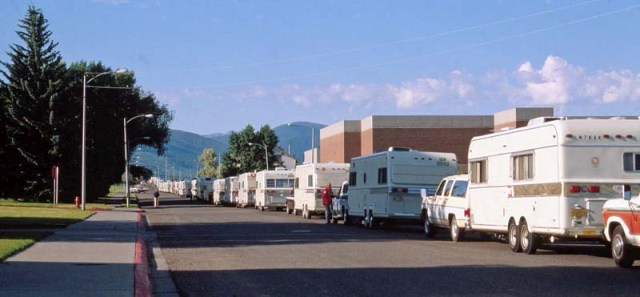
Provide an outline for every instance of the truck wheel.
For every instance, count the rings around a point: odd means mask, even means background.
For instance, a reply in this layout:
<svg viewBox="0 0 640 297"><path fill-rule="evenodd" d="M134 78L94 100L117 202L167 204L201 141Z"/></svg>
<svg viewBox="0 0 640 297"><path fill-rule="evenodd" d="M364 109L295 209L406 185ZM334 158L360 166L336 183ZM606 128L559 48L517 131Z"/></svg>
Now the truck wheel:
<svg viewBox="0 0 640 297"><path fill-rule="evenodd" d="M522 251L527 254L535 254L537 250L538 246L538 239L536 235L528 230L528 225L526 221L527 220L523 220L520 227L520 240Z"/></svg>
<svg viewBox="0 0 640 297"><path fill-rule="evenodd" d="M509 222L508 229L508 242L510 247L512 251L517 253L522 251L521 248L519 232L519 228L518 227L513 220Z"/></svg>
<svg viewBox="0 0 640 297"><path fill-rule="evenodd" d="M625 268L631 267L635 259L634 258L632 249L626 241L624 230L622 226L618 225L614 230L611 246L611 250L612 256L617 266Z"/></svg>
<svg viewBox="0 0 640 297"><path fill-rule="evenodd" d="M451 219L450 224L450 230L451 238L453 242L457 242L461 240L463 235L463 231L460 230L457 224L457 221L454 215Z"/></svg>
<svg viewBox="0 0 640 297"><path fill-rule="evenodd" d="M351 223L351 219L348 213L348 210L344 209L344 207L342 208L343 218L343 224L346 225L350 225Z"/></svg>
<svg viewBox="0 0 640 297"><path fill-rule="evenodd" d="M426 237L428 238L432 238L435 236L435 232L433 224L432 225L430 221L429 223L428 217L425 216L424 221L424 232Z"/></svg>

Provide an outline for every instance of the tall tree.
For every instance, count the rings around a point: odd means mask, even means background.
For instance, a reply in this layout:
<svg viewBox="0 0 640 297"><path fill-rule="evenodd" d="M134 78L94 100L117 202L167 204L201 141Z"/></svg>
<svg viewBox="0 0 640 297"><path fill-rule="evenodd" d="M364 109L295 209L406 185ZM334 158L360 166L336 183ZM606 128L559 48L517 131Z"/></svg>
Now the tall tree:
<svg viewBox="0 0 640 297"><path fill-rule="evenodd" d="M217 176L218 169L217 158L217 154L213 148L205 148L199 157L199 161L202 165L202 167L197 174L198 177L213 177Z"/></svg>
<svg viewBox="0 0 640 297"><path fill-rule="evenodd" d="M59 112L66 102L62 96L66 88L65 75L65 65L60 54L56 49L57 43L50 39L52 33L48 29L48 22L44 17L42 11L30 5L26 15L20 22L17 33L23 44L12 44L8 53L10 62L1 62L5 69L0 71L6 82L2 82L5 90L1 92L7 137L11 149L16 151L19 159L8 163L9 169L23 178L23 197L31 200L43 200L51 197L50 166L59 164L62 158L60 143Z"/></svg>

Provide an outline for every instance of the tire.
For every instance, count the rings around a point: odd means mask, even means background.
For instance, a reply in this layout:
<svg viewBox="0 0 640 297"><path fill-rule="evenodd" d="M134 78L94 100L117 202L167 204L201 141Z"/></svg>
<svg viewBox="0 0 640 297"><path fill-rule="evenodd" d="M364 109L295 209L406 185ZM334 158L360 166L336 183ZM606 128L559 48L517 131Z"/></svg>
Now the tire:
<svg viewBox="0 0 640 297"><path fill-rule="evenodd" d="M342 208L343 220L343 224L346 225L351 225L351 219L348 213L348 210L344 209L344 207Z"/></svg>
<svg viewBox="0 0 640 297"><path fill-rule="evenodd" d="M264 211L265 209L265 207L264 206L260 206L260 211Z"/></svg>
<svg viewBox="0 0 640 297"><path fill-rule="evenodd" d="M521 248L519 229L517 225L514 221L510 221L508 227L508 233L507 238L509 246L510 247L512 251L517 253L522 251L522 246Z"/></svg>
<svg viewBox="0 0 640 297"><path fill-rule="evenodd" d="M369 213L366 209L364 212L363 224L365 229L368 229L369 228L369 224L370 220L369 217Z"/></svg>
<svg viewBox="0 0 640 297"><path fill-rule="evenodd" d="M631 267L635 259L632 248L628 243L625 236L623 227L619 225L614 229L612 238L611 247L611 251L612 257L617 266L625 268Z"/></svg>
<svg viewBox="0 0 640 297"><path fill-rule="evenodd" d="M369 228L372 229L376 229L378 226L378 222L376 222L374 217L373 212L372 210L369 210Z"/></svg>
<svg viewBox="0 0 640 297"><path fill-rule="evenodd" d="M307 219L307 211L306 206L303 206L302 213L302 215L303 219Z"/></svg>
<svg viewBox="0 0 640 297"><path fill-rule="evenodd" d="M433 224L432 225L430 221L429 223L428 217L425 216L423 226L424 233L427 239L428 238L434 238L435 234L435 230Z"/></svg>
<svg viewBox="0 0 640 297"><path fill-rule="evenodd" d="M527 254L535 254L537 250L539 244L539 240L537 236L533 233L528 231L528 225L525 219L521 224L519 229L520 237L520 244L523 252Z"/></svg>
<svg viewBox="0 0 640 297"><path fill-rule="evenodd" d="M453 242L458 242L462 239L464 232L465 231L460 230L457 224L457 221L454 215L451 219L450 224L450 232L451 238Z"/></svg>

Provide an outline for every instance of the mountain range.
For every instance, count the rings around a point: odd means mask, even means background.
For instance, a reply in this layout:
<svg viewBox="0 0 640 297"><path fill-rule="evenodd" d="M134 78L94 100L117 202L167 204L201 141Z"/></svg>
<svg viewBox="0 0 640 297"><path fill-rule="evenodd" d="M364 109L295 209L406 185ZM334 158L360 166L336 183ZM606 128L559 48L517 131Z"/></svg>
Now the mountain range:
<svg viewBox="0 0 640 297"><path fill-rule="evenodd" d="M219 157L229 148L229 133L219 133L203 135L171 129L169 141L166 145L166 151L164 156L158 156L155 150L142 146L137 148L131 156L130 165L143 166L153 171L155 175L163 179L168 178L188 179L193 178L200 166L198 159L204 148L213 148ZM326 125L308 122L296 122L278 126L273 129L279 140L278 146L297 159L298 163L302 163L304 151L311 149L313 134L315 147L319 147L319 131Z"/></svg>

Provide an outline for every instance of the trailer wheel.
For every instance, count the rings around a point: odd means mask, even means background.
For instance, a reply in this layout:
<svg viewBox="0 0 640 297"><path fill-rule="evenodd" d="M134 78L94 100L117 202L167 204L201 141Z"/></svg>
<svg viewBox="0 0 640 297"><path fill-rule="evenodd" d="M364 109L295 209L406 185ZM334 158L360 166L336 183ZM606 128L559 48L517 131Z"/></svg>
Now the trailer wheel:
<svg viewBox="0 0 640 297"><path fill-rule="evenodd" d="M519 229L515 222L516 221L511 220L509 223L508 228L508 242L510 247L512 251L517 253L522 251L522 248L520 242L520 234Z"/></svg>
<svg viewBox="0 0 640 297"><path fill-rule="evenodd" d="M369 217L369 213L365 208L364 212L363 223L365 229L368 229L369 227L369 221L370 221Z"/></svg>
<svg viewBox="0 0 640 297"><path fill-rule="evenodd" d="M536 235L528 230L528 225L526 221L527 220L523 220L520 226L520 240L522 251L527 254L535 254L537 250L538 246L538 239Z"/></svg>
<svg viewBox="0 0 640 297"><path fill-rule="evenodd" d="M346 225L350 225L351 223L351 219L348 213L348 210L343 207L342 208L343 220L343 224Z"/></svg>
<svg viewBox="0 0 640 297"><path fill-rule="evenodd" d="M631 267L635 259L631 248L627 242L625 236L623 227L619 224L614 230L611 246L611 251L612 257L617 266L625 268Z"/></svg>
<svg viewBox="0 0 640 297"><path fill-rule="evenodd" d="M451 238L453 242L457 242L461 240L463 235L463 232L465 231L460 230L457 224L457 221L454 215L451 219L450 224L450 230Z"/></svg>
<svg viewBox="0 0 640 297"><path fill-rule="evenodd" d="M370 229L374 229L377 228L378 224L377 220L376 222L372 210L369 210L369 227Z"/></svg>

